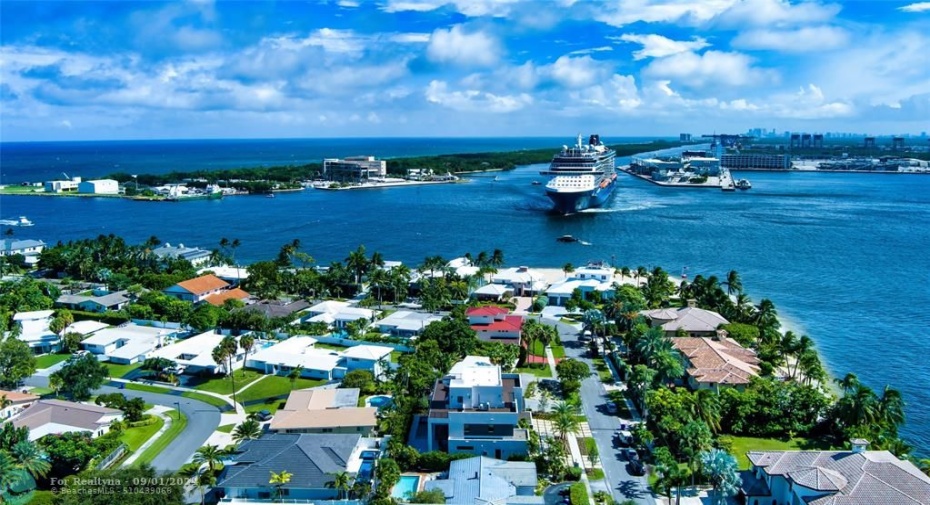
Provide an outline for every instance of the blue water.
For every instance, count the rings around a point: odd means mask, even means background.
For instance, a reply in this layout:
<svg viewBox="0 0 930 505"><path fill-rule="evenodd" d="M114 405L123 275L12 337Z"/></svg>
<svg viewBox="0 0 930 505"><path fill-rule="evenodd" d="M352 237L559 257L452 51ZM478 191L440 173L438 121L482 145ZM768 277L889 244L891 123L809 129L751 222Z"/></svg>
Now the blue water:
<svg viewBox="0 0 930 505"><path fill-rule="evenodd" d="M724 276L730 268L739 271L749 295L756 301L765 296L773 300L787 326L813 337L830 371L837 377L851 371L878 391L888 383L904 392L908 420L902 434L925 452L930 448L930 372L923 366L930 351L930 273L930 176L808 173L738 173L752 181L753 189L746 192L662 188L621 174L613 199L603 209L566 218L551 214L543 188L530 183L540 179L538 165L500 174L476 174L466 184L339 192L310 190L281 194L275 199L243 196L214 201L160 203L105 199L3 197L0 201L0 218L23 215L35 222L35 227L15 229L17 236L51 242L115 233L136 244L154 234L168 242L214 249L222 237L241 239L236 258L246 262L273 258L281 245L299 237L304 250L322 264L343 259L359 245L415 267L428 255L440 254L447 258L501 248L507 264L557 267L601 259L619 266L661 266L670 272ZM569 233L592 245L557 243L554 238ZM364 140L357 140L353 152L370 152ZM45 153L29 163L36 166L56 153ZM4 160L3 171L18 171Z"/></svg>
<svg viewBox="0 0 930 505"><path fill-rule="evenodd" d="M376 407L380 408L391 404L393 400L390 396L373 396L368 398L368 402L370 406Z"/></svg>
<svg viewBox="0 0 930 505"><path fill-rule="evenodd" d="M404 499L417 492L419 481L419 476L403 475L400 478L398 483L392 488L391 496L398 499Z"/></svg>

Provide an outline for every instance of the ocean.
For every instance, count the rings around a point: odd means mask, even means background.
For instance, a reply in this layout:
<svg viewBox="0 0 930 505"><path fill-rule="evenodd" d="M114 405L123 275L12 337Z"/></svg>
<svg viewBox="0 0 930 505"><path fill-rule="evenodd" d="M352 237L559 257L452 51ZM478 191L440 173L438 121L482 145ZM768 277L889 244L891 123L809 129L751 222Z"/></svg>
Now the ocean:
<svg viewBox="0 0 930 505"><path fill-rule="evenodd" d="M319 264L341 259L361 244L387 258L418 266L425 256L439 254L447 258L500 248L508 264L553 267L599 260L633 268L661 266L674 275L724 275L733 268L739 272L751 299L771 298L788 328L812 337L834 377L853 372L878 392L887 384L901 390L907 403L903 436L926 455L930 449L930 373L922 364L930 353L930 260L927 255L930 233L930 176L824 173L736 173L752 181L751 191L730 193L707 189L663 188L621 174L615 196L606 208L569 217L552 215L542 187L532 185L542 167L537 165L500 173L473 174L463 184L335 192L312 190L279 194L273 200L257 196L228 197L222 200L175 203L139 202L115 199L0 197L0 217L28 216L36 226L15 229L17 236L52 242L115 233L136 244L154 234L166 242L211 249L224 237L242 241L236 255L245 262L273 258L281 246L296 238ZM572 141L568 139L511 139L500 145L488 139L455 139L397 140L343 139L343 150L325 156L366 153L382 156L478 151L556 146ZM122 167L193 167L183 151L198 153L190 158L205 160L217 141L189 142L145 155L151 143L106 143L90 158L120 161ZM4 177L40 180L41 173L56 176L61 160L74 158L71 143L58 150L53 144L8 158L8 143L0 147ZM319 146L325 141L257 141L277 157L266 160L249 149L236 159L232 146L215 158L226 166L271 165L288 156L285 146L301 142ZM72 170L69 175L100 176L112 168ZM557 243L555 237L571 234L592 245Z"/></svg>

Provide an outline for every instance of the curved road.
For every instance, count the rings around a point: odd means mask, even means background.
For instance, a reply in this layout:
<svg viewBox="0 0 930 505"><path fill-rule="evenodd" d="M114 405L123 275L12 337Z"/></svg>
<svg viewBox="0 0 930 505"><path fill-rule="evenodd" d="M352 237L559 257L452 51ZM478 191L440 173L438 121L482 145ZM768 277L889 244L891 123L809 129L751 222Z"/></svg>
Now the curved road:
<svg viewBox="0 0 930 505"><path fill-rule="evenodd" d="M120 393L128 397L139 397L148 403L176 409L180 406L181 411L188 418L188 423L184 430L153 460L152 466L158 470L165 471L175 471L188 461L197 449L201 447L219 425L221 417L219 409L201 401L174 395L153 393L105 386L94 391L98 394ZM30 386L39 387L48 387L48 377L49 371L44 371L27 379L25 383Z"/></svg>

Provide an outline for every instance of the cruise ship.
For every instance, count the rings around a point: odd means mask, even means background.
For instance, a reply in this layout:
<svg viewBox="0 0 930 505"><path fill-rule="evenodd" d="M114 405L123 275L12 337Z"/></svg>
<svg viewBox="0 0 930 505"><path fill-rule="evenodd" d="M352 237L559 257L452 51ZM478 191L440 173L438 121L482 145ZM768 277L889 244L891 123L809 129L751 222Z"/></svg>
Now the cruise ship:
<svg viewBox="0 0 930 505"><path fill-rule="evenodd" d="M617 175L615 171L615 151L600 142L599 135L591 134L586 145L579 134L576 146L563 146L562 150L554 156L548 170L540 172L541 175L552 176L546 186L547 196L553 201L555 210L563 214L571 214L590 208L600 207L608 200L615 186Z"/></svg>

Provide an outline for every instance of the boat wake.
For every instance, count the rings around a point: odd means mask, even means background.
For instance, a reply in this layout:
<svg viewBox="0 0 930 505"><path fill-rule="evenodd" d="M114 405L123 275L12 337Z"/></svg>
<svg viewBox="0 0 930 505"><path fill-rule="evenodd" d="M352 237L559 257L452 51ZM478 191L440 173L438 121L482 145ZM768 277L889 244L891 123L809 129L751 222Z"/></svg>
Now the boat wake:
<svg viewBox="0 0 930 505"><path fill-rule="evenodd" d="M581 245L588 246L592 245L592 243L586 241L580 240L577 242Z"/></svg>

